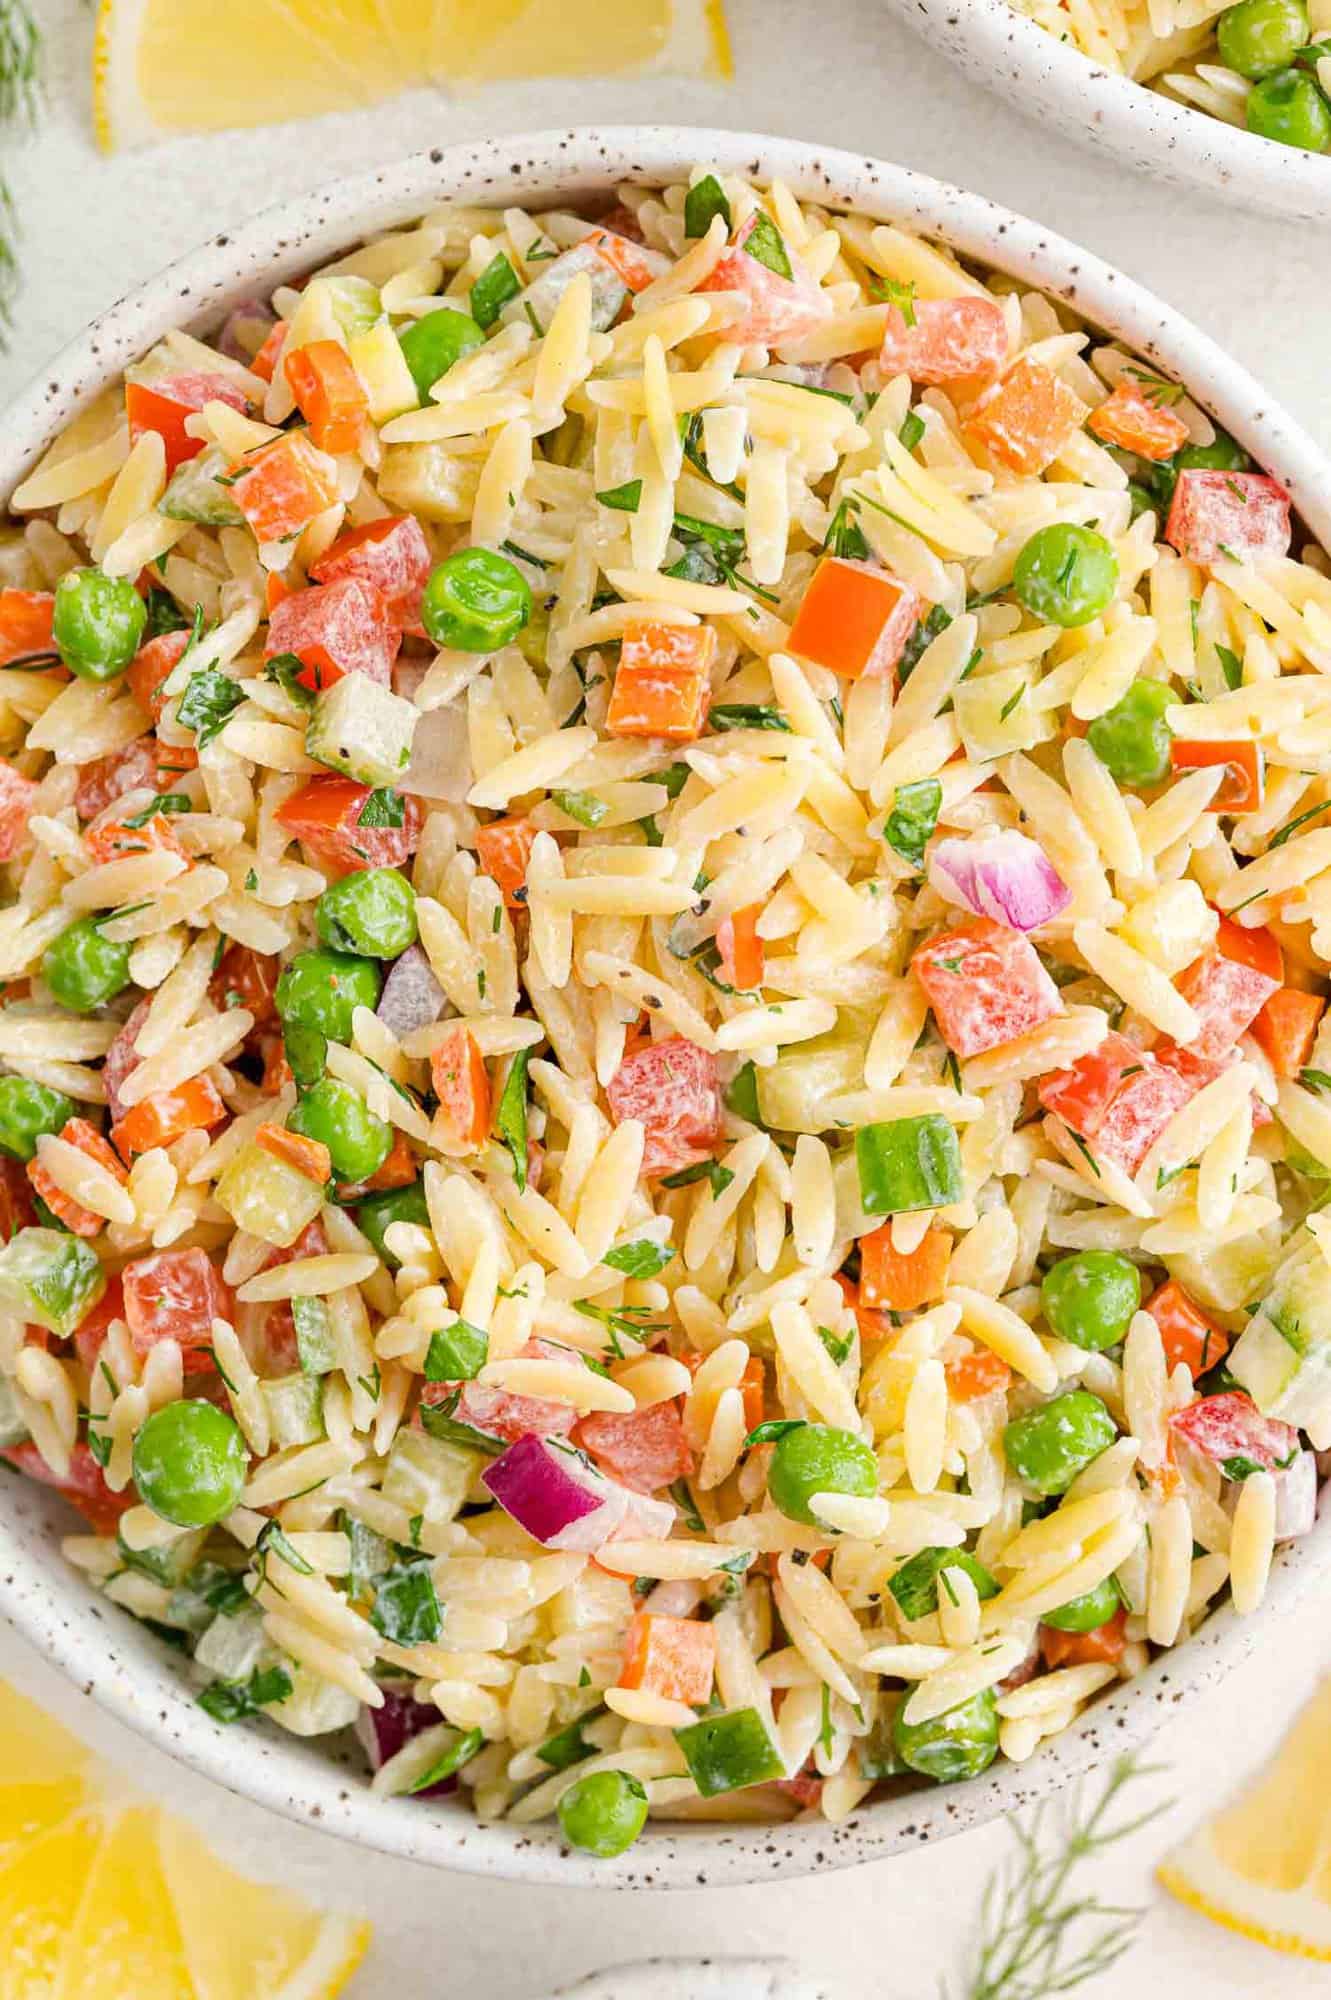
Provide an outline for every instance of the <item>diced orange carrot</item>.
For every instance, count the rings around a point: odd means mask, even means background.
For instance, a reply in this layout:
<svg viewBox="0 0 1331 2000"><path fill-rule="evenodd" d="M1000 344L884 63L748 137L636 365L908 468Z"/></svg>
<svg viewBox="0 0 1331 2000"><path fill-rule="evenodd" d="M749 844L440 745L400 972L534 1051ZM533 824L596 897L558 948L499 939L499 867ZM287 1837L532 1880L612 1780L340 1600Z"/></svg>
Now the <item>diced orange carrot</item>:
<svg viewBox="0 0 1331 2000"><path fill-rule="evenodd" d="M878 677L892 672L920 615L922 603L915 589L874 564L827 556L819 562L803 596L789 634L789 650L843 678Z"/></svg>
<svg viewBox="0 0 1331 2000"><path fill-rule="evenodd" d="M950 1231L934 1226L929 1229L914 1251L904 1255L893 1248L890 1221L860 1240L861 1272L858 1302L867 1308L909 1312L942 1298L953 1243Z"/></svg>
<svg viewBox="0 0 1331 2000"><path fill-rule="evenodd" d="M87 1208L60 1188L37 1157L28 1163L26 1171L33 1190L61 1221L76 1235L87 1238L97 1237L106 1226L105 1219ZM86 1120L78 1117L68 1120L59 1135L62 1140L101 1165L123 1186L129 1176L120 1160L94 1126Z"/></svg>
<svg viewBox="0 0 1331 2000"><path fill-rule="evenodd" d="M128 1162L132 1155L169 1145L189 1130L210 1128L226 1117L226 1104L207 1075L194 1078L172 1089L156 1093L133 1106L112 1129L110 1138L123 1159Z"/></svg>
<svg viewBox="0 0 1331 2000"><path fill-rule="evenodd" d="M765 1371L761 1357L751 1354L738 1383L743 1404L746 1433L758 1427L764 1420L765 1408ZM696 1375L707 1356L702 1352L691 1350L683 1353L678 1357L691 1374Z"/></svg>
<svg viewBox="0 0 1331 2000"><path fill-rule="evenodd" d="M999 1390L1006 1390L1011 1380L1011 1370L1001 1358L988 1349L977 1348L968 1354L944 1364L949 1396L956 1403L966 1403L979 1400Z"/></svg>
<svg viewBox="0 0 1331 2000"><path fill-rule="evenodd" d="M481 868L499 885L508 908L524 907L526 871L537 829L531 821L519 816L508 816L490 822L477 830L476 849Z"/></svg>
<svg viewBox="0 0 1331 2000"><path fill-rule="evenodd" d="M250 364L251 372L266 382L272 381L277 361L288 330L287 320L279 319L272 328Z"/></svg>
<svg viewBox="0 0 1331 2000"><path fill-rule="evenodd" d="M702 733L710 695L709 675L716 648L716 632L711 626L667 626L646 621L630 626L625 633L606 719L606 730L614 736L659 738L674 742L692 742Z"/></svg>
<svg viewBox="0 0 1331 2000"><path fill-rule="evenodd" d="M1121 1606L1114 1616L1103 1625L1086 1632L1066 1632L1047 1625L1040 1626L1040 1649L1047 1668L1117 1662L1124 1650L1126 1613Z"/></svg>
<svg viewBox="0 0 1331 2000"><path fill-rule="evenodd" d="M1256 810L1262 803L1264 787L1264 763L1260 749L1254 741L1217 741L1173 738L1170 746L1171 768L1176 772L1225 766L1228 773L1207 810L1215 813L1240 814Z"/></svg>
<svg viewBox="0 0 1331 2000"><path fill-rule="evenodd" d="M337 1190L340 1201L353 1201L372 1193L387 1191L411 1184L417 1177L418 1169L416 1160L406 1135L396 1130L390 1152L375 1173L363 1182L354 1184L341 1183Z"/></svg>
<svg viewBox="0 0 1331 2000"><path fill-rule="evenodd" d="M639 1690L690 1706L703 1706L711 1696L716 1661L716 1633L714 1624L698 1620L638 1612L630 1619L618 1687Z"/></svg>
<svg viewBox="0 0 1331 2000"><path fill-rule="evenodd" d="M718 924L716 942L720 957L720 976L723 982L741 992L748 992L762 985L765 968L765 953L763 941L757 931L757 921L765 905L754 903L737 910Z"/></svg>
<svg viewBox="0 0 1331 2000"><path fill-rule="evenodd" d="M491 1123L491 1089L484 1061L476 1040L468 1029L460 1026L452 1030L431 1055L431 1077L439 1105L437 1122L444 1134L444 1150L458 1156L476 1152L487 1142Z"/></svg>
<svg viewBox="0 0 1331 2000"><path fill-rule="evenodd" d="M96 864L157 852L168 852L184 859L186 851L172 827L169 816L156 812L140 825L131 822L140 819L138 814L125 818L116 816L102 822L85 836L87 852Z"/></svg>
<svg viewBox="0 0 1331 2000"><path fill-rule="evenodd" d="M261 1035L258 1040L264 1066L259 1088L263 1095L275 1095L290 1086L293 1081L291 1069L286 1060L284 1040L280 1032Z"/></svg>
<svg viewBox="0 0 1331 2000"><path fill-rule="evenodd" d="M42 659L55 654L53 634L54 593L4 588L0 590L0 665L6 666L28 658Z"/></svg>
<svg viewBox="0 0 1331 2000"><path fill-rule="evenodd" d="M336 456L357 449L368 418L368 399L345 349L335 340L317 340L286 354L283 368L298 406L308 421L314 444Z"/></svg>
<svg viewBox="0 0 1331 2000"><path fill-rule="evenodd" d="M265 609L270 616L279 603L291 594L292 588L277 571L270 571L267 575L265 589Z"/></svg>
<svg viewBox="0 0 1331 2000"><path fill-rule="evenodd" d="M1188 428L1162 398L1169 385L1161 384L1158 390L1129 374L1124 376L1107 400L1092 412L1086 427L1103 441L1157 463L1172 457L1189 439Z"/></svg>
<svg viewBox="0 0 1331 2000"><path fill-rule="evenodd" d="M1085 420L1087 408L1058 376L1038 362L1024 355L979 403L964 427L966 435L1012 472L1031 475L1043 472Z"/></svg>
<svg viewBox="0 0 1331 2000"><path fill-rule="evenodd" d="M1295 1078L1310 1059L1319 1022L1327 1003L1319 996L1287 987L1270 996L1254 1020L1250 1032L1267 1055L1278 1077Z"/></svg>
<svg viewBox="0 0 1331 2000"><path fill-rule="evenodd" d="M1168 1279L1147 1301L1145 1309L1156 1321L1170 1372L1182 1360L1195 1379L1221 1360L1230 1347L1230 1337L1226 1331L1206 1317L1187 1293L1174 1279Z"/></svg>
<svg viewBox="0 0 1331 2000"><path fill-rule="evenodd" d="M256 952L249 947L232 943L225 950L209 983L209 997L221 1012L241 1006L252 1014L256 1028L266 1026L277 1019L276 988L281 969L277 955Z"/></svg>
<svg viewBox="0 0 1331 2000"><path fill-rule="evenodd" d="M317 515L333 505L339 495L335 467L302 432L288 433L244 460L231 488L232 496L260 544L283 542L300 533Z"/></svg>
<svg viewBox="0 0 1331 2000"><path fill-rule="evenodd" d="M265 1122L259 1126L255 1134L255 1142L273 1157L307 1178L321 1185L331 1180L332 1164L328 1147L321 1142L272 1122Z"/></svg>
<svg viewBox="0 0 1331 2000"><path fill-rule="evenodd" d="M1282 948L1273 934L1265 926L1246 929L1228 918L1221 917L1215 947L1225 959L1246 966L1270 980L1282 983L1284 976L1284 961Z"/></svg>

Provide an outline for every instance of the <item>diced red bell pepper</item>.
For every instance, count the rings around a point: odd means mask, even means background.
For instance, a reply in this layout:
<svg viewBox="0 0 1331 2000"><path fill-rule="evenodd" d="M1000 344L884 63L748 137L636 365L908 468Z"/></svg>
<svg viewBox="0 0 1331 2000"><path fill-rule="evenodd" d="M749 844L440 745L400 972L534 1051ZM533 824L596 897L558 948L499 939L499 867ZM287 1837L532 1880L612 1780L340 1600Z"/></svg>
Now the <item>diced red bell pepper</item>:
<svg viewBox="0 0 1331 2000"><path fill-rule="evenodd" d="M695 1460L686 1440L677 1402L668 1401L626 1414L596 1412L581 1418L572 1431L573 1439L613 1478L636 1493L651 1494L692 1473Z"/></svg>
<svg viewBox="0 0 1331 2000"><path fill-rule="evenodd" d="M1177 772L1226 766L1226 777L1207 809L1218 814L1243 814L1261 807L1264 789L1264 760L1259 745L1250 741L1219 742L1173 738L1170 747L1171 770Z"/></svg>
<svg viewBox="0 0 1331 2000"><path fill-rule="evenodd" d="M1250 1397L1237 1390L1198 1400L1170 1417L1170 1429L1223 1469L1229 1477L1242 1478L1256 1468L1273 1472L1289 1466L1301 1451L1297 1427L1260 1414Z"/></svg>
<svg viewBox="0 0 1331 2000"><path fill-rule="evenodd" d="M525 904L526 871L537 830L531 821L521 816L507 816L490 822L477 830L476 849L480 867L500 886L507 908L522 908Z"/></svg>
<svg viewBox="0 0 1331 2000"><path fill-rule="evenodd" d="M1284 981L1284 959L1282 947L1270 930L1265 927L1244 928L1228 917L1221 917L1216 940L1216 949L1231 961L1250 968L1278 985Z"/></svg>
<svg viewBox="0 0 1331 2000"><path fill-rule="evenodd" d="M886 376L908 375L912 382L934 385L994 373L1003 365L1009 348L1006 315L996 301L972 297L913 301L913 324L909 324L899 305L889 307L879 365Z"/></svg>
<svg viewBox="0 0 1331 2000"><path fill-rule="evenodd" d="M385 603L372 587L347 577L331 584L288 593L271 613L265 645L265 660L286 654L298 657L304 665L297 682L314 693L332 686L346 674L359 673L382 686L390 685L393 662L400 647L400 632L389 617Z"/></svg>
<svg viewBox="0 0 1331 2000"><path fill-rule="evenodd" d="M37 1218L30 1187L22 1162L6 1157L0 1160L0 1243L8 1242L23 1228L35 1225Z"/></svg>
<svg viewBox="0 0 1331 2000"><path fill-rule="evenodd" d="M117 816L102 820L87 832L85 842L90 859L97 864L158 852L170 853L186 859L186 851L172 827L169 814L155 813L140 825L131 824L129 819Z"/></svg>
<svg viewBox="0 0 1331 2000"><path fill-rule="evenodd" d="M1089 1144L1093 1153L1133 1173L1174 1114L1195 1094L1198 1084L1179 1066L1166 1063L1113 1032L1098 1047L1070 1068L1049 1073L1038 1085L1040 1103Z"/></svg>
<svg viewBox="0 0 1331 2000"><path fill-rule="evenodd" d="M716 649L716 632L711 626L669 626L644 621L626 629L607 713L606 730L613 736L661 738L673 742L691 742L701 734L706 718L710 692L710 672Z"/></svg>
<svg viewBox="0 0 1331 2000"><path fill-rule="evenodd" d="M80 1322L73 1334L74 1347L80 1362L90 1372L96 1364L101 1348L113 1319L124 1320L123 1284L119 1274L109 1277L101 1297Z"/></svg>
<svg viewBox="0 0 1331 2000"><path fill-rule="evenodd" d="M825 1781L812 1770L807 1769L799 1771L792 1777L776 1781L776 1789L794 1800L801 1811L815 1810L820 1807Z"/></svg>
<svg viewBox="0 0 1331 2000"><path fill-rule="evenodd" d="M34 1192L69 1230L81 1238L97 1237L106 1227L105 1219L87 1208L60 1188L38 1157L27 1163L27 1173ZM62 1140L102 1166L123 1186L129 1176L120 1160L95 1127L86 1119L75 1117L67 1121L59 1135Z"/></svg>
<svg viewBox="0 0 1331 2000"><path fill-rule="evenodd" d="M475 1038L467 1028L458 1026L433 1050L430 1060L432 1082L451 1151L461 1155L479 1151L490 1135L491 1089L484 1059Z"/></svg>
<svg viewBox="0 0 1331 2000"><path fill-rule="evenodd" d="M1104 442L1154 462L1162 462L1170 458L1189 440L1188 428L1171 408L1140 381L1127 374L1119 383L1108 398L1093 411L1086 427Z"/></svg>
<svg viewBox="0 0 1331 2000"><path fill-rule="evenodd" d="M701 1620L649 1614L640 1610L630 1620L617 1687L638 1690L690 1706L703 1706L710 1700L716 1664L716 1632L714 1624Z"/></svg>
<svg viewBox="0 0 1331 2000"><path fill-rule="evenodd" d="M277 1019L275 992L282 965L276 955L259 953L246 946L233 943L227 947L209 983L209 995L215 1007L224 1012L240 1006L253 1015L256 1028L265 1026Z"/></svg>
<svg viewBox="0 0 1331 2000"><path fill-rule="evenodd" d="M1086 419L1086 406L1050 369L1023 355L999 382L985 394L964 427L967 436L1011 472L1028 475L1039 475L1049 466Z"/></svg>
<svg viewBox="0 0 1331 2000"><path fill-rule="evenodd" d="M363 826L358 822L372 789L344 777L317 777L286 801L274 816L280 825L307 848L321 869L339 876L364 869L402 866L414 852L420 836L422 816L418 800L407 794L403 824L399 828Z"/></svg>
<svg viewBox="0 0 1331 2000"><path fill-rule="evenodd" d="M27 824L33 810L33 800L38 788L36 783L24 777L10 763L0 760L0 862L10 861L27 840Z"/></svg>
<svg viewBox="0 0 1331 2000"><path fill-rule="evenodd" d="M802 598L788 637L790 650L844 678L879 677L893 671L922 611L921 600L913 588L874 564L837 557L824 557L818 564Z"/></svg>
<svg viewBox="0 0 1331 2000"><path fill-rule="evenodd" d="M202 410L208 402L220 401L243 413L249 405L242 391L226 375L197 372L184 372L145 382L127 382L125 392L131 444L135 444L145 432L155 431L163 438L168 476L204 450L204 440L187 434L186 419Z"/></svg>
<svg viewBox="0 0 1331 2000"><path fill-rule="evenodd" d="M1007 1389L1011 1380L1011 1368L989 1349L977 1348L970 1353L945 1363L944 1369L949 1395L954 1402L966 1404Z"/></svg>
<svg viewBox="0 0 1331 2000"><path fill-rule="evenodd" d="M1046 1667L1051 1671L1061 1667L1118 1662L1125 1648L1126 1610L1122 1606L1105 1624L1085 1632L1069 1632L1041 1624L1039 1631L1040 1650Z"/></svg>
<svg viewBox="0 0 1331 2000"><path fill-rule="evenodd" d="M336 340L314 341L285 354L284 370L295 401L310 426L310 435L315 445L335 456L357 450L369 418L368 398L346 351Z"/></svg>
<svg viewBox="0 0 1331 2000"><path fill-rule="evenodd" d="M1286 555L1292 542L1290 494L1273 478L1257 473L1186 469L1179 473L1165 530L1165 538L1185 559L1205 565L1228 553L1241 561L1251 556Z"/></svg>
<svg viewBox="0 0 1331 2000"><path fill-rule="evenodd" d="M1322 997L1291 988L1282 988L1267 999L1251 1027L1251 1033L1270 1061L1277 1076L1294 1079L1310 1060L1319 1023L1327 1003Z"/></svg>
<svg viewBox="0 0 1331 2000"><path fill-rule="evenodd" d="M944 1041L959 1057L966 1058L1008 1043L1064 1011L1058 992L1027 937L987 918L941 934L916 951L911 966L927 996Z"/></svg>
<svg viewBox="0 0 1331 2000"><path fill-rule="evenodd" d="M679 1035L644 1045L626 1056L607 1086L606 1094L615 1123L631 1118L641 1120L646 1132L641 1173L652 1178L676 1172L712 1156L722 1133L721 1095L715 1057Z"/></svg>
<svg viewBox="0 0 1331 2000"><path fill-rule="evenodd" d="M473 1380L460 1383L424 1383L419 1402L423 1409L456 1401L450 1412L452 1420L509 1443L525 1435L568 1435L578 1418L572 1406L544 1398L529 1397L487 1387Z"/></svg>
<svg viewBox="0 0 1331 2000"><path fill-rule="evenodd" d="M286 581L282 574L276 571L268 571L265 582L265 609L269 617L280 603L291 594L293 586Z"/></svg>
<svg viewBox="0 0 1331 2000"><path fill-rule="evenodd" d="M141 647L127 670L126 678L132 693L139 704L155 722L159 717L165 705L164 685L188 646L191 635L188 631L179 630L160 634Z"/></svg>
<svg viewBox="0 0 1331 2000"><path fill-rule="evenodd" d="M7 587L0 590L0 666L9 666L21 660L45 661L56 652L53 635L54 594L46 591L32 591Z"/></svg>
<svg viewBox="0 0 1331 2000"><path fill-rule="evenodd" d="M702 292L719 291L741 293L746 303L742 317L726 326L725 338L733 342L779 348L813 331L830 313L831 307L820 286L788 255L771 219L757 211L742 224L733 242L698 289ZM755 230L760 232L760 243L770 244L775 237L792 270L789 279L746 247Z"/></svg>
<svg viewBox="0 0 1331 2000"><path fill-rule="evenodd" d="M277 319L250 363L251 372L262 380L271 383L288 329L288 322L284 319Z"/></svg>
<svg viewBox="0 0 1331 2000"><path fill-rule="evenodd" d="M653 261L651 253L644 254L641 241L605 227L594 230L580 240L580 248L593 248L601 259L613 270L627 288L635 294L646 289L660 273L659 263Z"/></svg>
<svg viewBox="0 0 1331 2000"><path fill-rule="evenodd" d="M952 1237L948 1230L932 1225L915 1249L907 1254L894 1250L890 1221L859 1240L861 1267L858 1302L869 1310L912 1311L941 1299L946 1282L952 1249Z"/></svg>
<svg viewBox="0 0 1331 2000"><path fill-rule="evenodd" d="M716 943L720 958L719 976L724 983L741 992L748 992L762 986L765 968L765 953L763 941L757 932L757 922L764 906L759 902L739 909L719 922L716 934Z"/></svg>
<svg viewBox="0 0 1331 2000"><path fill-rule="evenodd" d="M1201 1021L1201 1033L1185 1047L1191 1055L1213 1060L1226 1056L1250 1026L1267 1000L1280 990L1280 980L1228 953L1223 936L1216 947L1188 966L1175 981L1178 992L1191 1005ZM1231 934L1239 929L1233 924L1223 926Z"/></svg>
<svg viewBox="0 0 1331 2000"><path fill-rule="evenodd" d="M249 1360L264 1379L295 1372L300 1366L299 1348L290 1301L284 1300L266 1304L237 1305L235 1327ZM327 1254L330 1246L320 1218L316 1217L287 1248L273 1247L258 1268L263 1272L279 1265Z"/></svg>
<svg viewBox="0 0 1331 2000"><path fill-rule="evenodd" d="M158 747L154 736L144 735L122 749L109 754L83 767L75 797L76 811L82 820L94 819L114 800L128 791L145 787L155 790L158 767Z"/></svg>
<svg viewBox="0 0 1331 2000"><path fill-rule="evenodd" d="M125 1080L142 1059L136 1054L135 1045L151 1004L150 996L145 996L137 1004L111 1042L103 1063L102 1079L107 1095L108 1106L113 1124L123 1119L129 1107L125 1106L119 1094Z"/></svg>
<svg viewBox="0 0 1331 2000"><path fill-rule="evenodd" d="M355 580L377 591L386 604L391 621L401 630L419 631L421 599L433 565L430 547L420 522L412 515L391 515L343 532L309 572L313 581L324 585L343 580Z"/></svg>
<svg viewBox="0 0 1331 2000"><path fill-rule="evenodd" d="M1168 1368L1172 1370L1181 1361L1186 1363L1194 1379L1206 1372L1225 1356L1230 1346L1230 1336L1225 1330L1206 1317L1185 1290L1172 1278L1156 1289L1144 1308L1155 1320L1160 1333Z"/></svg>
<svg viewBox="0 0 1331 2000"><path fill-rule="evenodd" d="M261 545L290 541L339 498L336 467L302 432L289 433L244 461L231 487L232 497Z"/></svg>
<svg viewBox="0 0 1331 2000"><path fill-rule="evenodd" d="M286 1060L284 1040L281 1033L258 1036L258 1045L263 1064L263 1070L259 1087L262 1095L275 1095L289 1087L293 1081L291 1069Z"/></svg>
<svg viewBox="0 0 1331 2000"><path fill-rule="evenodd" d="M154 1094L136 1104L112 1127L111 1138L122 1159L128 1162L133 1155L170 1145L188 1131L211 1128L227 1116L226 1105L209 1077L203 1074L171 1089Z"/></svg>
<svg viewBox="0 0 1331 2000"><path fill-rule="evenodd" d="M130 1263L123 1272L125 1317L136 1352L146 1355L159 1340L173 1339L185 1350L200 1350L211 1345L213 1318L232 1318L232 1297L217 1268L201 1248L162 1251Z"/></svg>
<svg viewBox="0 0 1331 2000"><path fill-rule="evenodd" d="M35 1444L27 1440L0 1453L11 1465L37 1483L57 1490L74 1506L98 1535L113 1535L121 1516L138 1501L135 1489L130 1485L121 1493L115 1493L107 1486L104 1475L86 1443L75 1443L68 1473L63 1479L49 1468Z"/></svg>

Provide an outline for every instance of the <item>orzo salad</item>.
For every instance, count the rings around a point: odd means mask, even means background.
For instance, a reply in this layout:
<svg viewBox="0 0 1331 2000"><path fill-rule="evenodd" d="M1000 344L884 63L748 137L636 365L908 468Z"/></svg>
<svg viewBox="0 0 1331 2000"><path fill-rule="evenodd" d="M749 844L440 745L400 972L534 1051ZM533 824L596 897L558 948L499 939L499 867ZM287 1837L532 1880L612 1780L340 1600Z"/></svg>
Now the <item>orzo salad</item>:
<svg viewBox="0 0 1331 2000"><path fill-rule="evenodd" d="M485 1818L558 1819L571 1845L614 1856L656 1818L848 1817L883 1780L959 1780L1026 1757L1228 1597L1253 1613L1277 1543L1310 1531L1331 1423L1331 1236L1320 1208L1331 1173L1331 575L1321 550L1294 551L1290 498L1174 384L1046 299L903 231L699 167L688 186L626 187L609 213L446 207L231 315L211 344L173 332L80 415L16 492L2 559L0 1029L0 1442L11 1467L61 1490L87 1518L63 1552L112 1599L191 1654L201 1703L223 1723L259 1713L305 1736L359 1725L382 1793L461 1792Z"/></svg>
<svg viewBox="0 0 1331 2000"><path fill-rule="evenodd" d="M1331 0L1241 0L1221 8L1211 0L1009 0L1010 6L1107 69L1123 73L1171 98L1274 142L1319 154L1331 149Z"/></svg>

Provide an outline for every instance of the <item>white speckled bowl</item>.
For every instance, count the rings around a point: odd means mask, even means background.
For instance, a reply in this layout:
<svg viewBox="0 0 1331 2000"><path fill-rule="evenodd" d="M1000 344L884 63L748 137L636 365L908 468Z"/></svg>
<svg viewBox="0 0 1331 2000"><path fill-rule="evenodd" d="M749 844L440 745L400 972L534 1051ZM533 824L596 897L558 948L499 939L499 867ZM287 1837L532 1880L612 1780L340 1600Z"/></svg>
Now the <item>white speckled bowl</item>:
<svg viewBox="0 0 1331 2000"><path fill-rule="evenodd" d="M1331 154L1320 156L1276 144L1164 96L1094 62L1000 0L889 0L889 4L928 42L953 59L977 83L1005 94L1032 123L1053 123L1073 139L1103 149L1158 181L1196 186L1220 200L1305 222L1331 224Z"/></svg>
<svg viewBox="0 0 1331 2000"><path fill-rule="evenodd" d="M84 1583L57 1553L63 1505L25 1481L4 1479L0 1492L0 1608L63 1672L134 1729L214 1780L293 1818L313 1820L348 1839L438 1865L511 1879L572 1885L685 1888L798 1875L877 1858L1009 1812L1148 1735L1169 1707L1218 1680L1263 1637L1306 1580L1331 1566L1331 1516L1277 1557L1262 1617L1242 1622L1225 1606L1188 1645L1110 1695L1025 1768L1002 1763L970 1784L903 1790L870 1802L844 1824L654 1826L630 1853L609 1864L566 1852L556 1828L481 1825L453 1803L379 1799L366 1788L360 1754L351 1744L297 1741L273 1726L218 1727L196 1704L179 1656ZM670 127L561 131L432 151L372 174L336 183L208 242L111 308L44 370L0 424L0 494L8 494L41 449L83 403L173 325L207 330L236 302L344 251L365 234L396 225L442 199L540 204L683 174L696 159L759 177L781 176L798 194L919 229L1065 301L1178 379L1289 488L1310 530L1331 548L1331 465L1257 383L1177 313L1093 256L982 198L889 164L789 140Z"/></svg>

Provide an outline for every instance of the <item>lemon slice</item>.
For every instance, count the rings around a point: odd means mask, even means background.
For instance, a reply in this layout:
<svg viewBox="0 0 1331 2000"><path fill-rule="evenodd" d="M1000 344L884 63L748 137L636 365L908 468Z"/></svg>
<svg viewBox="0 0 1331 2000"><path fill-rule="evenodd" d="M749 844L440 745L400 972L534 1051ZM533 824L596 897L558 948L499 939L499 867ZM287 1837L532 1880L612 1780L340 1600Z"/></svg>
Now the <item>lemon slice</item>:
<svg viewBox="0 0 1331 2000"><path fill-rule="evenodd" d="M512 77L585 74L612 75L648 68L695 75L731 73L721 0L620 0L611 8L596 0L220 0L100 0L94 50L94 116L99 143L109 151L183 133L244 126L365 107L417 85L459 86Z"/></svg>
<svg viewBox="0 0 1331 2000"><path fill-rule="evenodd" d="M1272 1762L1233 1803L1204 1823L1159 1869L1159 1879L1171 1894L1216 1922L1283 1953L1331 1962L1331 1682L1328 1678L1291 1728Z"/></svg>
<svg viewBox="0 0 1331 2000"><path fill-rule="evenodd" d="M5 2000L98 2000L133 1995L135 2000L331 2000L343 1990L369 1944L369 1926L311 1909L272 1885L252 1883L234 1873L183 1823L124 1792L114 1775L41 1711L0 1681L0 1937L4 1940L0 1985Z"/></svg>

